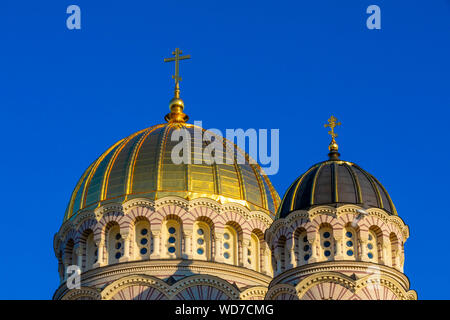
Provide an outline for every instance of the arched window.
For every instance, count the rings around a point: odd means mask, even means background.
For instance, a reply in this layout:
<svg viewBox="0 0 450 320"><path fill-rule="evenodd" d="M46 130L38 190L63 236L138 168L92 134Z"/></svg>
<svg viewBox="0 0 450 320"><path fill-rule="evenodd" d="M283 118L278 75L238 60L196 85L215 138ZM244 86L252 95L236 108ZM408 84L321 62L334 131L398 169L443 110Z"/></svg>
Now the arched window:
<svg viewBox="0 0 450 320"><path fill-rule="evenodd" d="M94 241L94 234L91 230L88 235L86 239L85 259L85 263L83 267L83 270L88 270L92 269L93 265L97 262L98 252L97 246Z"/></svg>
<svg viewBox="0 0 450 320"><path fill-rule="evenodd" d="M237 265L238 259L238 238L236 230L231 226L227 225L225 228L223 236L223 252L224 262L230 264Z"/></svg>
<svg viewBox="0 0 450 320"><path fill-rule="evenodd" d="M67 275L67 268L72 265L75 265L77 262L76 254L74 248L74 241L73 239L69 239L66 243L64 251L64 266L65 278Z"/></svg>
<svg viewBox="0 0 450 320"><path fill-rule="evenodd" d="M205 260L211 260L211 233L209 225L205 222L197 221L194 226L194 232L193 236L194 244L194 250L193 255L194 259Z"/></svg>
<svg viewBox="0 0 450 320"><path fill-rule="evenodd" d="M352 259L357 259L358 255L357 244L358 243L357 234L354 228L347 226L344 230L343 244L344 250L344 255L345 259L354 260Z"/></svg>
<svg viewBox="0 0 450 320"><path fill-rule="evenodd" d="M135 260L142 260L149 259L151 251L150 227L150 223L146 220L141 220L135 223L135 227L134 256Z"/></svg>
<svg viewBox="0 0 450 320"><path fill-rule="evenodd" d="M115 224L109 228L107 235L107 240L108 260L108 264L111 264L118 263L120 258L123 256L124 250L124 242L122 237L120 233L120 229L118 225L116 224Z"/></svg>
<svg viewBox="0 0 450 320"><path fill-rule="evenodd" d="M63 259L63 254L62 250L60 250L58 256L58 270L60 278L60 280L61 282L64 278L64 271L65 273L64 267L64 263L62 259Z"/></svg>
<svg viewBox="0 0 450 320"><path fill-rule="evenodd" d="M307 263L311 256L311 247L308 241L307 234L306 230L302 229L296 231L295 242L295 254L296 256L297 266L302 266L300 265L308 264Z"/></svg>
<svg viewBox="0 0 450 320"><path fill-rule="evenodd" d="M376 232L374 229L370 229L369 231L367 245L367 257L368 257L370 261L375 262L377 263L379 259L378 248L378 237Z"/></svg>
<svg viewBox="0 0 450 320"><path fill-rule="evenodd" d="M250 246L247 250L247 261L251 268L252 269L259 272L260 270L260 240L258 236L254 233L251 234L250 242Z"/></svg>
<svg viewBox="0 0 450 320"><path fill-rule="evenodd" d="M390 243L391 253L392 267L397 268L399 267L399 254L398 250L399 244L397 236L392 232L390 235Z"/></svg>
<svg viewBox="0 0 450 320"><path fill-rule="evenodd" d="M180 223L176 220L167 220L163 229L163 237L165 245L165 252L162 252L164 256L175 259L181 257L181 238L182 240L181 231L182 233Z"/></svg>
<svg viewBox="0 0 450 320"><path fill-rule="evenodd" d="M277 251L278 260L279 260L277 264L277 270L278 272L282 272L285 271L286 267L286 240L285 236L280 236L279 240L278 241L276 249Z"/></svg>
<svg viewBox="0 0 450 320"><path fill-rule="evenodd" d="M327 261L333 260L334 256L335 249L334 246L334 241L333 232L331 228L329 227L322 227L320 230L321 250L322 248L321 253L322 260L329 260Z"/></svg>

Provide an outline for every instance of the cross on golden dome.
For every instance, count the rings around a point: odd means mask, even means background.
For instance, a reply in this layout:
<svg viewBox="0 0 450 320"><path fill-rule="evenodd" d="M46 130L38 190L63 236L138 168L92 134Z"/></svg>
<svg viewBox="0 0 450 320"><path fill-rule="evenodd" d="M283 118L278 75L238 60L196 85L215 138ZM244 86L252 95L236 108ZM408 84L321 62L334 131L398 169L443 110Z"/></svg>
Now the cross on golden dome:
<svg viewBox="0 0 450 320"><path fill-rule="evenodd" d="M338 145L335 140L335 139L338 135L334 132L334 128L341 125L341 122L337 122L337 118L332 115L328 120L328 124L325 124L324 127L329 127L330 129L331 130L327 133L332 136L332 141L330 142L329 147L328 146L330 152L329 155L330 159L338 159L340 154L338 152Z"/></svg>
<svg viewBox="0 0 450 320"><path fill-rule="evenodd" d="M176 48L172 53L175 57L170 58L166 58L165 57L164 62L170 62L175 61L175 74L171 76L175 81L175 90L177 90L178 88L178 94L179 96L179 83L182 79L180 75L179 74L179 63L181 60L190 59L190 55L180 56L182 55L182 51L178 48Z"/></svg>
<svg viewBox="0 0 450 320"><path fill-rule="evenodd" d="M181 60L190 59L190 55L186 55L182 56L182 52L178 47L172 53L173 57L164 59L164 62L170 62L175 61L175 74L171 76L175 81L175 88L174 97L170 103L170 108L171 112L165 116L166 121L171 122L185 122L188 120L188 116L183 113L184 106L184 102L180 97L180 90L179 83L182 79L179 73L179 63Z"/></svg>

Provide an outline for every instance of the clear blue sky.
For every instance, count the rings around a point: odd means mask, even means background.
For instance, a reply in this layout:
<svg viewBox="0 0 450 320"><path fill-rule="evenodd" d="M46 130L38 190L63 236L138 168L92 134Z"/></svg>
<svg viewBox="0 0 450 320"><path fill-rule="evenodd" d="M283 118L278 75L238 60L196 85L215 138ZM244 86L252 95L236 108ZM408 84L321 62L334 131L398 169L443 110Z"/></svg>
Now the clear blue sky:
<svg viewBox="0 0 450 320"><path fill-rule="evenodd" d="M0 298L49 299L58 285L57 262L53 254L52 241L62 222L66 205L77 180L89 164L114 142L140 129L162 122L172 94L172 66L161 62L177 46L193 57L182 65L182 94L191 120L202 120L205 128L280 128L280 172L271 179L281 196L292 181L312 165L326 158L329 137L323 125L332 113L342 121L338 141L343 159L355 162L379 179L391 195L400 215L410 227L411 236L407 242L405 271L421 299L450 298L450 283L448 243L450 174L449 166L450 70L450 1L383 1L379 0L325 1L89 1L31 1L1 0L0 5L0 94L2 151L0 159L3 181L0 185L2 204L0 223L3 247L0 257ZM71 31L66 28L66 7L71 4L80 5L82 13L82 30ZM365 9L372 4L380 5L382 30L367 30Z"/></svg>

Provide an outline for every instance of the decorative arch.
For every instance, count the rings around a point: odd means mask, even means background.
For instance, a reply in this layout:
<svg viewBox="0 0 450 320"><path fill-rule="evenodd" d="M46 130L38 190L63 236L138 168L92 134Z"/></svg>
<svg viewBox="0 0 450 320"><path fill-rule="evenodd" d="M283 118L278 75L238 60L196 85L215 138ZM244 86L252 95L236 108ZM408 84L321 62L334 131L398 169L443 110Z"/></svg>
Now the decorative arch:
<svg viewBox="0 0 450 320"><path fill-rule="evenodd" d="M104 214L101 218L96 225L94 232L95 237L97 242L101 239L105 239L106 232L108 231L108 227L112 225L113 224L117 224L119 227L121 235L122 234L126 233L127 230L124 229L124 226L122 222L124 216L122 211L109 211Z"/></svg>
<svg viewBox="0 0 450 320"><path fill-rule="evenodd" d="M298 300L295 287L289 284L278 284L270 288L269 286L269 288L266 295L265 300Z"/></svg>
<svg viewBox="0 0 450 320"><path fill-rule="evenodd" d="M70 240L74 241L74 244L77 244L76 240L79 239L79 235L76 229L72 228L68 231L68 232L64 234L63 242L65 247L67 243Z"/></svg>
<svg viewBox="0 0 450 320"><path fill-rule="evenodd" d="M185 278L175 283L171 289L172 293L171 296L173 300L183 300L187 299L192 300L238 300L241 292L235 287L225 280L211 275L194 275Z"/></svg>
<svg viewBox="0 0 450 320"><path fill-rule="evenodd" d="M257 229L262 231L263 235L264 233L270 225L268 225L262 220L257 217L254 216L246 222L247 227L248 225L249 230L253 230Z"/></svg>
<svg viewBox="0 0 450 320"><path fill-rule="evenodd" d="M169 292L169 286L163 281L155 277L144 275L133 275L124 277L123 277L111 283L102 290L101 294L102 300L121 300L125 299L140 300L165 300L169 299L167 292Z"/></svg>
<svg viewBox="0 0 450 320"><path fill-rule="evenodd" d="M80 287L80 289L73 289L66 293L61 299L62 300L99 300L101 299L101 295L98 289L93 288L89 287Z"/></svg>
<svg viewBox="0 0 450 320"><path fill-rule="evenodd" d="M356 287L355 283L353 279L340 273L334 272L322 272L320 273L311 275L303 279L295 286L296 294L299 299L303 300L305 295L309 292L311 292L312 288L316 287L319 289L327 289L322 293L321 299L329 299L339 297L346 295L347 298L352 297L355 291ZM311 293L305 297L305 299L312 299L316 295L313 293ZM331 289L336 288L336 286L339 286L338 290L335 292ZM324 296L328 293L331 296ZM325 288L323 284L326 284L327 287Z"/></svg>
<svg viewBox="0 0 450 320"><path fill-rule="evenodd" d="M307 277L301 280L295 287L297 297L302 300L404 300L414 298L414 292L406 292L401 285L397 281L386 275L382 274L376 275L370 274L358 280L355 280L343 274L336 272L321 272Z"/></svg>
<svg viewBox="0 0 450 320"><path fill-rule="evenodd" d="M251 287L246 289L240 293L240 300L264 300L268 290L267 287L259 286L254 286L256 287Z"/></svg>
<svg viewBox="0 0 450 320"><path fill-rule="evenodd" d="M148 207L137 206L133 206L135 207L129 208L126 212L126 214L121 222L123 226L123 229L130 230L132 230L133 226L135 226L136 222L142 220L146 220L150 223L152 219L155 211Z"/></svg>
<svg viewBox="0 0 450 320"><path fill-rule="evenodd" d="M76 233L76 240L75 238L76 243L80 243L80 239L87 230L92 230L92 232L94 232L96 227L97 222L95 219L89 218L81 222L81 224L79 224Z"/></svg>
<svg viewBox="0 0 450 320"><path fill-rule="evenodd" d="M193 219L190 215L186 208L171 204L163 204L155 211L150 221L151 224L156 226L158 225L162 225L163 221L167 220L169 216L172 217L177 217L181 222L182 220L184 225L188 225L193 223Z"/></svg>
<svg viewBox="0 0 450 320"><path fill-rule="evenodd" d="M205 219L203 218L208 218L211 224L220 229L222 229L226 223L224 217L215 210L213 208L204 206L197 203L196 206L192 207L189 211L192 217L192 220L195 221L199 220L200 218Z"/></svg>

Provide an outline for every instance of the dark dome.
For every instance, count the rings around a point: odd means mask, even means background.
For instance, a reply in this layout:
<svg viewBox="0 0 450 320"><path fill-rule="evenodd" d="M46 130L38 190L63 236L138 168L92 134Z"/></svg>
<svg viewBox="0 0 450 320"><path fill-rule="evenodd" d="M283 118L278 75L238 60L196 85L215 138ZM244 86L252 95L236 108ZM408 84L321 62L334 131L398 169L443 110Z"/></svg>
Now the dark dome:
<svg viewBox="0 0 450 320"><path fill-rule="evenodd" d="M354 163L338 160L329 160L314 165L309 170L294 181L285 194L278 213L278 217L284 218L291 212L297 210L303 210L320 205L331 205L356 204L365 208L376 207L384 210L392 215L398 215L389 195L385 189L376 178L362 169Z"/></svg>

